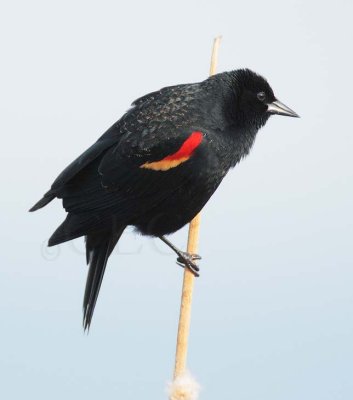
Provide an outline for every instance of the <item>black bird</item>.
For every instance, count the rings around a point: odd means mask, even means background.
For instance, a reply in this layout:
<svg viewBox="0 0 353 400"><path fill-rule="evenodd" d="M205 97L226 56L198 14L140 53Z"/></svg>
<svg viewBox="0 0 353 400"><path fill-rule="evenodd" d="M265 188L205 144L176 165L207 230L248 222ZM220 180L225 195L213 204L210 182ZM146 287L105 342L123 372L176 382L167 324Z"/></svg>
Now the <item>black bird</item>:
<svg viewBox="0 0 353 400"><path fill-rule="evenodd" d="M180 261L197 275L198 269L194 261L200 257L182 252L170 243L164 236L180 229L200 211L215 191L230 168L234 166L249 153L258 131L272 114L299 117L296 113L277 100L268 82L263 77L245 68L215 75L201 82L167 87L137 99L129 110L89 148L66 168L56 179L47 193L29 211L34 211L46 205L56 197L63 200L63 206L68 213L65 220L49 239L49 247L84 235L86 240L86 257L89 268L84 297L84 329L89 328L108 259L124 230L130 224L143 234L160 238L176 252Z"/></svg>

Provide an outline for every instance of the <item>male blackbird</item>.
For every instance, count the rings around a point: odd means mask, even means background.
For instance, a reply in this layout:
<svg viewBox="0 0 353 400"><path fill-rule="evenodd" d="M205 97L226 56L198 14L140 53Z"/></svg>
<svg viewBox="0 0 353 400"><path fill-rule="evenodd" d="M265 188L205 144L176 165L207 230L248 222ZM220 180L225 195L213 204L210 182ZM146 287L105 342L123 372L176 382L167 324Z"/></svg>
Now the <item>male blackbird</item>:
<svg viewBox="0 0 353 400"><path fill-rule="evenodd" d="M267 80L246 68L214 75L202 82L167 87L137 99L129 110L89 148L66 168L56 179L47 193L29 211L34 211L44 206L56 197L61 198L68 215L48 241L51 246L82 236L86 238L86 257L89 268L84 297L84 329L89 328L108 258L126 227L132 225L143 234L160 238L176 252L180 261L197 275L198 268L194 262L200 256L183 253L163 237L180 229L200 211L212 195L230 168L234 166L249 153L259 129L263 127L271 114L299 117L296 113L277 100Z"/></svg>

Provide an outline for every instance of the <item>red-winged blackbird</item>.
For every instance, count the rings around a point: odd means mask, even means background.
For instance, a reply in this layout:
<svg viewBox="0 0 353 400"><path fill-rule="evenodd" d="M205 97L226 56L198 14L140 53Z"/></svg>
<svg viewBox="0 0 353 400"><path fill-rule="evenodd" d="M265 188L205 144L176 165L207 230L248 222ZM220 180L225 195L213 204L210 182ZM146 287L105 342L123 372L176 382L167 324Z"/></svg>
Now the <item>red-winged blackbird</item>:
<svg viewBox="0 0 353 400"><path fill-rule="evenodd" d="M203 207L212 195L230 168L234 166L249 153L258 131L266 122L271 114L299 117L296 113L277 100L270 86L264 78L247 69L242 69L215 75L199 83L171 86L146 95L136 100L130 109L89 148L66 168L56 179L47 193L29 211L34 211L44 206L56 197L63 199L63 206L68 213L65 220L49 239L49 247L82 236L86 236L86 252L89 269L84 297L84 328L89 328L108 258L127 225L133 225L144 235L159 237L177 253L178 259L197 274L198 268L193 261L197 256L184 253L171 244L164 236L178 230L190 221Z"/></svg>

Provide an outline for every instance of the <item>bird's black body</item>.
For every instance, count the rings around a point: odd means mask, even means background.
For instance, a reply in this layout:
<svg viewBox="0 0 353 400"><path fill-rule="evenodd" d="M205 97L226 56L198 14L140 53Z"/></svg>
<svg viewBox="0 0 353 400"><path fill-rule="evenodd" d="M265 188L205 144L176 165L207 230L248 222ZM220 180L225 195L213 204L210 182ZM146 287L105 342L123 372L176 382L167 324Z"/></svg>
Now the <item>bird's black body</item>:
<svg viewBox="0 0 353 400"><path fill-rule="evenodd" d="M77 159L62 172L42 199L33 207L32 211L42 207L56 197L63 199L63 205L68 214L66 219L49 240L49 245L53 245L82 236L86 236L87 260L90 266L85 295L85 327L89 326L108 257L127 225L133 225L143 234L157 237L175 232L191 220L205 205L231 167L235 166L251 149L258 129L265 124L269 116L268 105L276 100L272 90L264 79L248 70L240 70L216 75L200 83L168 87L142 97L134 102L130 110ZM265 101L260 99L259 93L265 94Z"/></svg>

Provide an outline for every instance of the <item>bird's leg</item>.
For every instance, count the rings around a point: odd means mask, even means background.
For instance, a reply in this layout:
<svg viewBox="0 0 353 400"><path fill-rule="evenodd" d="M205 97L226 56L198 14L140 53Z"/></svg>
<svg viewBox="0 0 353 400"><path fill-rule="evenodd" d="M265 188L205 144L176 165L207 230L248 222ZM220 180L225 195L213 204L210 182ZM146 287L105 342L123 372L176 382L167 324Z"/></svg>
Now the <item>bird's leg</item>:
<svg viewBox="0 0 353 400"><path fill-rule="evenodd" d="M180 266L184 267L186 266L197 278L199 275L199 267L193 262L196 260L200 260L201 258L199 255L195 254L191 254L180 250L175 246L167 239L163 236L158 237L166 244L178 255L177 262Z"/></svg>

